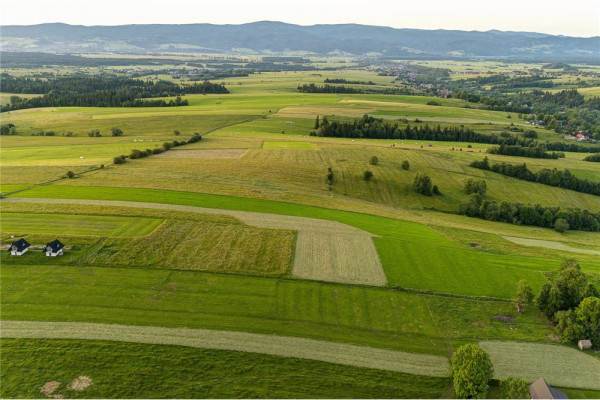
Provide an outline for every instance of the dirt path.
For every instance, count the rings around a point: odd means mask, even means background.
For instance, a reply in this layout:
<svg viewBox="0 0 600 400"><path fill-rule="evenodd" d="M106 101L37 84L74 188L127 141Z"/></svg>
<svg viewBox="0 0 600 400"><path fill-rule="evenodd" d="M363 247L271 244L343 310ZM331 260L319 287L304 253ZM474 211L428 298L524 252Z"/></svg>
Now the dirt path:
<svg viewBox="0 0 600 400"><path fill-rule="evenodd" d="M345 365L429 376L448 376L450 372L447 358L437 356L420 354L301 338L228 331L140 326L89 323L18 321L2 320L1 325L1 337L6 338L34 338L102 340L174 345L202 348L239 351L315 360Z"/></svg>
<svg viewBox="0 0 600 400"><path fill-rule="evenodd" d="M596 250L580 248L572 247L562 242L546 240L525 238L509 236L501 236L501 237L514 243L519 245L531 247L539 247L546 248L563 251L583 254L600 255L600 251Z"/></svg>
<svg viewBox="0 0 600 400"><path fill-rule="evenodd" d="M379 257L372 239L373 234L339 222L312 218L219 209L157 203L101 200L16 198L11 197L1 201L6 202L15 202L57 204L84 204L104 206L147 208L212 214L229 215L239 219L249 225L265 228L297 230L298 234L296 242L296 249L292 273L300 278L346 283L384 286L387 282Z"/></svg>

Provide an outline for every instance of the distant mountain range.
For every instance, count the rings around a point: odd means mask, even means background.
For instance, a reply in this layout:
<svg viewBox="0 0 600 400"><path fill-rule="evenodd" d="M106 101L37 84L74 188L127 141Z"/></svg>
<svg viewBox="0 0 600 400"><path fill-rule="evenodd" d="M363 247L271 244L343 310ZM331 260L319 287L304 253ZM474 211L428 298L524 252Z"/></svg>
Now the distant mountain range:
<svg viewBox="0 0 600 400"><path fill-rule="evenodd" d="M523 32L435 30L405 29L349 24L302 26L278 22L265 21L238 25L191 24L179 25L79 26L55 23L25 26L5 26L1 28L1 46L3 51L86 52L148 53L165 52L196 52L307 55L340 55L429 58L442 57L462 58L483 57L498 57L532 59L584 59L600 61L600 37L582 38Z"/></svg>

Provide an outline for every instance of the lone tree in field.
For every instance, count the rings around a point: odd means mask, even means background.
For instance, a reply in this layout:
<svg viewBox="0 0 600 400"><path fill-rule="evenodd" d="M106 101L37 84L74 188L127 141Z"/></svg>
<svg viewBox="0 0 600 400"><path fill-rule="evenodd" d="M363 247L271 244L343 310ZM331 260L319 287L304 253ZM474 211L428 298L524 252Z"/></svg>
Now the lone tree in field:
<svg viewBox="0 0 600 400"><path fill-rule="evenodd" d="M75 178L75 174L74 172L69 170L66 174L66 177L70 179L71 179Z"/></svg>
<svg viewBox="0 0 600 400"><path fill-rule="evenodd" d="M432 182L429 176L423 173L418 173L415 178L413 184L416 191L421 194L428 196L433 196L433 187Z"/></svg>
<svg viewBox="0 0 600 400"><path fill-rule="evenodd" d="M373 155L370 159L369 163L372 165L378 165L379 159L378 161L378 157L374 156Z"/></svg>
<svg viewBox="0 0 600 400"><path fill-rule="evenodd" d="M484 398L487 393L488 383L493 378L493 366L489 356L485 351L475 344L469 344L459 347L451 358L451 366L454 386L457 398Z"/></svg>
<svg viewBox="0 0 600 400"><path fill-rule="evenodd" d="M319 129L320 125L319 116L317 115L314 126L314 129Z"/></svg>
<svg viewBox="0 0 600 400"><path fill-rule="evenodd" d="M518 313L523 313L528 306L530 305L533 300L534 296L533 290L525 280L521 280L518 282L516 295L514 299L515 306Z"/></svg>
<svg viewBox="0 0 600 400"><path fill-rule="evenodd" d="M369 181L373 178L373 174L370 170L366 170L365 172L364 170L363 178L365 181Z"/></svg>
<svg viewBox="0 0 600 400"><path fill-rule="evenodd" d="M123 132L120 128L114 127L113 127L111 131L113 137L123 136Z"/></svg>
<svg viewBox="0 0 600 400"><path fill-rule="evenodd" d="M410 168L410 164L408 160L404 160L401 165L402 169L407 170L411 169Z"/></svg>
<svg viewBox="0 0 600 400"><path fill-rule="evenodd" d="M175 136L179 136L181 134L179 130L174 130L173 132Z"/></svg>
<svg viewBox="0 0 600 400"><path fill-rule="evenodd" d="M508 399L526 399L530 398L530 393L529 386L525 380L521 378L515 377L508 377L503 383L502 388L502 392L503 398Z"/></svg>

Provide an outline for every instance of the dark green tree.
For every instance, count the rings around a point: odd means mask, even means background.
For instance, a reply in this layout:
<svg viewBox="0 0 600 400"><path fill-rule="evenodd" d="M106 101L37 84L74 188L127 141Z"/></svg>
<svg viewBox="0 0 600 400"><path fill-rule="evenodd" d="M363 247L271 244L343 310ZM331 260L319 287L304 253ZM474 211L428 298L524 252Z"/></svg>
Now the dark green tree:
<svg viewBox="0 0 600 400"><path fill-rule="evenodd" d="M428 196L433 196L433 187L432 182L430 178L427 174L421 172L416 175L414 180L413 185L416 191L421 194Z"/></svg>
<svg viewBox="0 0 600 400"><path fill-rule="evenodd" d="M502 392L503 398L508 399L526 399L530 398L530 393L529 386L525 380L521 378L515 377L508 377L503 383L502 388Z"/></svg>

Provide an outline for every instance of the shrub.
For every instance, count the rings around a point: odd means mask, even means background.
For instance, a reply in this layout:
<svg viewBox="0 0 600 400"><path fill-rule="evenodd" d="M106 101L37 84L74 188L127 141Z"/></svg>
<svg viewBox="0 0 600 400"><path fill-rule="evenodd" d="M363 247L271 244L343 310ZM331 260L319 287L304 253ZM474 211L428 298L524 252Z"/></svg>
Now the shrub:
<svg viewBox="0 0 600 400"><path fill-rule="evenodd" d="M179 130L174 130L173 132L175 136L179 136L181 134Z"/></svg>
<svg viewBox="0 0 600 400"><path fill-rule="evenodd" d="M526 399L530 398L530 393L529 386L525 380L521 378L513 377L508 377L504 382L502 386L502 392L503 398L508 399Z"/></svg>
<svg viewBox="0 0 600 400"><path fill-rule="evenodd" d="M566 220L562 218L557 218L554 224L554 228L557 232L562 233L563 233L569 229L569 224Z"/></svg>
<svg viewBox="0 0 600 400"><path fill-rule="evenodd" d="M373 178L373 174L372 171L368 170L365 170L363 174L363 178L365 181L369 181Z"/></svg>
<svg viewBox="0 0 600 400"><path fill-rule="evenodd" d="M70 179L71 179L75 178L75 174L74 172L69 170L66 174L66 177Z"/></svg>
<svg viewBox="0 0 600 400"><path fill-rule="evenodd" d="M123 132L120 128L114 127L111 129L111 133L113 137L116 137L123 136Z"/></svg>
<svg viewBox="0 0 600 400"><path fill-rule="evenodd" d="M164 144L163 142L163 147L165 151L167 151L171 149L172 149L173 145L173 143L169 142L165 142Z"/></svg>
<svg viewBox="0 0 600 400"><path fill-rule="evenodd" d="M442 193L439 190L438 186L437 185L433 185L432 191L434 193L432 194L439 195Z"/></svg>
<svg viewBox="0 0 600 400"><path fill-rule="evenodd" d="M374 156L373 155L370 159L369 163L372 165L378 165L378 157Z"/></svg>
<svg viewBox="0 0 600 400"><path fill-rule="evenodd" d="M124 164L126 161L126 156L122 155L113 158L113 163L116 164Z"/></svg>
<svg viewBox="0 0 600 400"><path fill-rule="evenodd" d="M464 189L466 194L471 194L476 193L482 196L486 195L487 187L486 182L483 180L477 181L473 179L469 178L465 183Z"/></svg>
<svg viewBox="0 0 600 400"><path fill-rule="evenodd" d="M424 173L419 172L416 176L413 183L415 190L419 193L428 196L432 196L433 194L432 182L429 176Z"/></svg>
<svg viewBox="0 0 600 400"><path fill-rule="evenodd" d="M487 392L488 383L493 376L493 366L489 356L485 351L475 344L468 344L458 348L451 358L451 366L454 386L457 398L484 398Z"/></svg>
<svg viewBox="0 0 600 400"><path fill-rule="evenodd" d="M407 170L411 169L410 168L410 164L408 160L404 160L401 165L402 169Z"/></svg>
<svg viewBox="0 0 600 400"><path fill-rule="evenodd" d="M334 175L333 171L331 167L328 167L328 171L327 178L328 183L331 185L333 184L334 176Z"/></svg>
<svg viewBox="0 0 600 400"><path fill-rule="evenodd" d="M101 137L100 131L97 129L95 129L90 131L89 130L88 135L90 137Z"/></svg>
<svg viewBox="0 0 600 400"><path fill-rule="evenodd" d="M164 152L165 150L162 148L156 148L152 150L152 153L155 154L160 154Z"/></svg>

